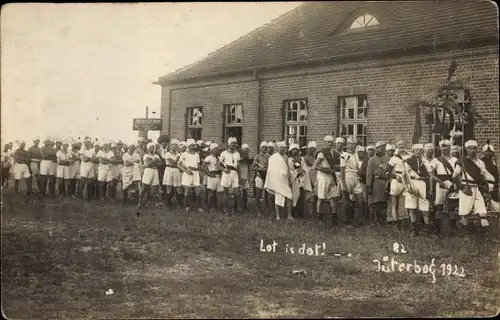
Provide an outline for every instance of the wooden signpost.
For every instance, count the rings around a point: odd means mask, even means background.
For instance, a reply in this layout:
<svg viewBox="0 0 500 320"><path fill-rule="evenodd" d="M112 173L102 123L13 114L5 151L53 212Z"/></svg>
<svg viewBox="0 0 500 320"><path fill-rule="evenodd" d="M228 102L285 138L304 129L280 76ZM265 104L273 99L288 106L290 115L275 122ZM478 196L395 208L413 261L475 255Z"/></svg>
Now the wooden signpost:
<svg viewBox="0 0 500 320"><path fill-rule="evenodd" d="M162 129L162 119L160 118L149 118L148 115L149 114L148 110L148 106L146 106L146 117L144 118L133 118L133 130L135 131L139 131L139 137L144 137L147 141L148 137L148 131L161 131Z"/></svg>

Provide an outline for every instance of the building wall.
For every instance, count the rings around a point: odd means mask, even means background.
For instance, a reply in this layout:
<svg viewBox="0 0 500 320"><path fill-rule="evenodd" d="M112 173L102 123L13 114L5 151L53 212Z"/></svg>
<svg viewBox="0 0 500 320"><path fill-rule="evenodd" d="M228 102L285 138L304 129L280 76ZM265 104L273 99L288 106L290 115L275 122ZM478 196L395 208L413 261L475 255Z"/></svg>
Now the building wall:
<svg viewBox="0 0 500 320"><path fill-rule="evenodd" d="M452 58L458 61L458 74L468 74L469 83L472 88L473 103L479 112L488 122L476 124L475 131L478 142L483 145L489 138L498 151L500 138L499 98L498 81L498 47L475 49L394 59L371 61L360 63L329 66L306 70L289 70L259 73L260 80L237 80L218 83L221 79L190 85L195 87L177 86L165 87L162 91L170 91L172 112L171 133L173 137L184 137L185 127L184 115L186 107L204 106L203 140L213 139L220 142L223 134L222 113L223 104L234 103L244 103L244 119L243 140L249 144L254 154L259 140L282 139L283 129L282 108L284 99L307 98L309 111L308 139L319 141L327 134L338 133L339 108L337 104L339 96L353 94L367 94L369 103L367 127L368 143L373 143L377 140L394 141L400 139L411 140L415 113L408 110L411 105L446 77L448 67ZM430 128L423 125L424 134L420 142L429 142ZM257 116L257 107L260 87L261 112ZM161 100L167 104L162 106L162 110L168 110L169 105L165 98ZM257 125L260 120L261 137L257 137Z"/></svg>

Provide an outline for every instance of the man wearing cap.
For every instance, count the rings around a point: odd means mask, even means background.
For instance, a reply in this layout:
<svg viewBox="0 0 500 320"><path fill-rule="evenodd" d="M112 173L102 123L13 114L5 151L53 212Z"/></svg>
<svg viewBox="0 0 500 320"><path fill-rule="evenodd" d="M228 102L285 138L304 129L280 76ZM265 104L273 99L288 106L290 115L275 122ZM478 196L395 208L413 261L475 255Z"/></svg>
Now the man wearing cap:
<svg viewBox="0 0 500 320"><path fill-rule="evenodd" d="M50 138L45 138L44 145L41 149L41 158L39 175L40 183L40 190L43 195L47 194L46 193L47 183L48 181L48 190L50 195L54 195L56 174L55 170L54 165L57 165L56 149L54 147Z"/></svg>
<svg viewBox="0 0 500 320"><path fill-rule="evenodd" d="M486 172L486 179L488 183L490 195L489 200L489 204L490 210L499 213L500 211L500 195L499 191L500 183L499 171L498 168L493 160L494 154L494 147L487 140L487 144L483 148L483 156L482 160L485 166Z"/></svg>
<svg viewBox="0 0 500 320"><path fill-rule="evenodd" d="M371 145L369 145L364 150L360 148L358 148L358 154L359 162L358 167L359 165L358 176L360 177L360 181L362 184L364 192L365 202L365 219L368 218L368 213L366 209L368 209L367 202L368 204L368 196L366 190L366 173L368 165L368 161L370 157L374 155L375 150L375 146ZM369 155L372 154L371 156Z"/></svg>
<svg viewBox="0 0 500 320"><path fill-rule="evenodd" d="M426 226L430 226L429 211L429 185L433 180L440 184L443 188L444 186L443 182L433 174L433 171L429 162L424 160L423 153L425 147L421 144L416 144L412 146L413 155L405 161L404 167L405 165L404 177L407 187L405 198L405 208L409 210L410 219L412 224L412 234L416 236L419 232L419 223L417 217L417 209L422 213L424 222Z"/></svg>
<svg viewBox="0 0 500 320"><path fill-rule="evenodd" d="M277 146L279 148L277 152L270 156L269 161L268 173L265 181L264 188L270 193L274 195L276 218L278 220L280 219L279 208L286 205L288 217L288 219L293 220L292 213L292 197L290 172L285 158L286 146L286 141L280 141Z"/></svg>
<svg viewBox="0 0 500 320"><path fill-rule="evenodd" d="M196 143L194 139L188 139L186 144L189 150L181 154L178 164L178 166L182 173L181 183L184 189L184 203L186 207L186 211L189 211L193 203L191 195L193 190L195 195L198 202L198 211L203 212L203 204L200 200L199 193L200 195L200 178L199 169L200 160L198 152L196 150Z"/></svg>
<svg viewBox="0 0 500 320"><path fill-rule="evenodd" d="M304 213L307 209L305 201L306 195L312 192L311 184L306 165L303 159L300 155L300 150L298 144L291 144L289 148L288 166L290 172L292 196L292 210L295 209L295 215L304 218Z"/></svg>
<svg viewBox="0 0 500 320"><path fill-rule="evenodd" d="M391 213L392 219L399 229L401 229L401 224L399 218L400 207L399 206L400 201L400 197L403 196L405 190L403 182L404 165L404 161L409 157L404 149L404 142L399 140L399 147L391 145L386 146L386 151L389 158L388 169L390 177L390 193Z"/></svg>
<svg viewBox="0 0 500 320"><path fill-rule="evenodd" d="M124 206L127 203L129 191L132 189L137 189L139 188L139 182L141 178L140 176L139 169L136 165L140 164L140 159L138 154L134 152L136 146L132 142L128 147L127 152L123 153L122 158L123 163L122 178L122 190L123 202ZM139 192L136 190L137 198L137 203L139 203Z"/></svg>
<svg viewBox="0 0 500 320"><path fill-rule="evenodd" d="M71 144L71 149L69 152L69 162L70 160L69 173L70 178L69 185L69 195L76 197L77 193L77 182L80 178L80 174L81 160L79 153L81 147L78 142L74 141Z"/></svg>
<svg viewBox="0 0 500 320"><path fill-rule="evenodd" d="M448 140L443 140L439 142L439 147L441 151L441 156L434 158L430 164L434 175L438 177L444 183L440 184L438 183L434 186L435 190L435 196L434 201L436 213L436 220L435 231L437 234L441 232L443 225L448 233L448 231L450 226L455 225L449 221L455 221L455 210L458 206L458 193L453 183L452 177L457 159L451 156L450 153L451 142Z"/></svg>
<svg viewBox="0 0 500 320"><path fill-rule="evenodd" d="M30 156L29 152L25 148L25 144L23 140L18 142L19 147L14 153L15 162L14 169L14 194L18 194L19 184L20 179L26 179L27 191L27 195L30 195L32 191L32 179L29 170L28 166L30 162Z"/></svg>
<svg viewBox="0 0 500 320"><path fill-rule="evenodd" d="M178 148L180 141L177 139L172 139L170 142L169 150L163 155L166 165L165 171L163 179L162 184L165 188L166 194L165 202L168 207L172 204L172 199L176 194L177 201L177 205L180 206L181 204L180 197L183 191L181 187L181 173L178 167L178 162L181 156L182 155L178 152Z"/></svg>
<svg viewBox="0 0 500 320"><path fill-rule="evenodd" d="M348 206L344 206L342 211L340 214L344 223L348 224L361 225L363 222L363 218L365 210L365 203L363 193L363 189L358 174L358 162L355 155L355 151L357 147L357 139L354 137L349 137L347 141L347 151L342 153L340 163L340 178L343 195L343 201L348 201L349 194L353 195L356 199L357 205L356 211L353 218L350 213L351 208Z"/></svg>
<svg viewBox="0 0 500 320"><path fill-rule="evenodd" d="M169 150L168 151L169 136L167 135L160 135L157 140L160 145L159 149L156 149L156 153L157 153L160 159L160 166L158 167L158 171L159 177L161 184L161 193L162 201L167 202L167 198L168 198L166 187L162 182L163 182L167 164L165 158L166 154Z"/></svg>
<svg viewBox="0 0 500 320"><path fill-rule="evenodd" d="M387 186L389 182L389 176L387 171L390 169L388 165L389 161L389 157L385 153L386 142L382 141L378 141L375 146L377 151L375 155L368 160L366 176L366 183L367 194L370 196L369 203L375 215L378 224L386 222L386 214L388 197Z"/></svg>
<svg viewBox="0 0 500 320"><path fill-rule="evenodd" d="M315 170L317 170L317 184L316 182L318 199L316 211L320 215L323 201L330 201L331 212L335 215L337 211L336 200L339 196L338 180L337 179L336 170L340 170L340 156L334 149L334 137L328 134L324 139L326 147L317 154L317 158L314 165Z"/></svg>
<svg viewBox="0 0 500 320"><path fill-rule="evenodd" d="M57 164L56 174L58 185L59 195L62 197L68 196L69 183L70 179L70 173L69 168L70 164L70 155L67 149L68 149L69 144L66 140L62 144L61 149L56 152Z"/></svg>
<svg viewBox="0 0 500 320"><path fill-rule="evenodd" d="M158 189L159 185L159 176L157 167L160 165L160 159L158 155L155 151L155 142L149 142L146 146L146 152L143 157L144 168L144 172L142 178L142 187L140 192L139 199L138 207L142 206L146 195L154 202L157 198Z"/></svg>
<svg viewBox="0 0 500 320"><path fill-rule="evenodd" d="M87 197L88 201L92 199L94 195L93 183L94 173L94 164L93 160L96 156L94 149L92 146L92 139L89 137L85 137L83 146L79 153L81 161L80 172L80 178L78 190L78 197L83 199L84 195L84 191L86 188Z"/></svg>
<svg viewBox="0 0 500 320"><path fill-rule="evenodd" d="M261 205L261 195L263 195L265 204L266 210L268 209L268 197L265 192L264 187L264 183L266 178L267 172L269 155L267 154L268 144L266 141L262 141L259 148L259 153L254 157L252 165L252 169L255 173L254 178L255 193L254 193L257 204L259 211L260 216L263 212Z"/></svg>
<svg viewBox="0 0 500 320"><path fill-rule="evenodd" d="M218 166L219 158L219 147L217 143L212 143L209 148L211 153L203 160L202 168L207 178L207 194L208 201L207 205L209 210L213 212L217 208L217 203L221 203L222 199L222 194L224 190L220 183L221 181L221 171Z"/></svg>
<svg viewBox="0 0 500 320"><path fill-rule="evenodd" d="M219 169L222 170L221 185L224 189L224 197L223 204L227 214L229 207L229 188L232 187L235 192L235 200L237 203L238 208L241 208L241 204L239 182L238 167L240 159L240 155L236 148L237 139L231 136L228 140L228 149L222 152L220 156Z"/></svg>
<svg viewBox="0 0 500 320"><path fill-rule="evenodd" d="M30 170L32 177L36 179L36 183L39 191L40 191L40 182L38 177L39 173L39 167L41 160L41 155L39 143L40 143L40 139L38 137L33 140L33 145L27 150L30 154L30 165L29 163Z"/></svg>
<svg viewBox="0 0 500 320"><path fill-rule="evenodd" d="M306 198L305 199L307 208L305 209L307 214L313 213L311 214L316 217L317 189L316 185L317 181L317 170L314 169L314 164L316 159L317 147L317 143L314 141L310 141L307 146L306 153L303 158L305 163L305 167L308 176L310 180L312 191L306 194Z"/></svg>
<svg viewBox="0 0 500 320"><path fill-rule="evenodd" d="M110 159L111 165L111 176L112 180L109 184L110 190L110 195L113 200L116 200L117 190L118 183L122 180L123 162L122 158L123 156L122 148L115 143L111 143L110 150L114 155L112 159Z"/></svg>
<svg viewBox="0 0 500 320"><path fill-rule="evenodd" d="M102 148L97 154L97 157L99 161L98 169L98 173L99 195L99 200L104 201L107 192L108 183L112 182L112 175L111 170L112 162L111 162L114 158L114 154L109 148L109 143L105 142L107 143L103 143Z"/></svg>
<svg viewBox="0 0 500 320"><path fill-rule="evenodd" d="M468 155L458 160L454 169L453 177L459 190L459 214L461 217L461 223L465 226L469 225L468 217L472 215L479 215L481 223L481 227L485 228L489 226L487 218L487 211L483 194L489 191L486 174L486 170L484 162L477 157L477 149L478 143L474 140L469 140L464 144Z"/></svg>
<svg viewBox="0 0 500 320"><path fill-rule="evenodd" d="M238 164L238 168L239 185L241 190L242 204L242 210L248 212L248 191L250 187L249 181L250 175L250 168L251 164L249 156L249 145L245 143L241 145L240 158ZM236 201L235 205L238 203Z"/></svg>
<svg viewBox="0 0 500 320"><path fill-rule="evenodd" d="M460 158L460 154L461 148L457 145L453 145L452 147L451 145L450 154L451 156L456 158L458 159Z"/></svg>
<svg viewBox="0 0 500 320"><path fill-rule="evenodd" d="M13 157L9 144L5 144L3 149L2 152L2 168L1 185L2 189L6 188L8 185L10 177L10 170L12 166L11 162L11 158Z"/></svg>

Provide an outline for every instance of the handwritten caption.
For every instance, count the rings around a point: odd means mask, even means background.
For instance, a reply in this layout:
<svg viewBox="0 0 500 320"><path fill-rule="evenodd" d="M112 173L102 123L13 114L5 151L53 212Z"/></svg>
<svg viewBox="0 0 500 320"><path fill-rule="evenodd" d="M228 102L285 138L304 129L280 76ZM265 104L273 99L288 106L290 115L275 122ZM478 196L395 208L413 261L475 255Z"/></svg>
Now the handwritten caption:
<svg viewBox="0 0 500 320"><path fill-rule="evenodd" d="M320 245L315 243L314 246L308 246L304 243L299 247L294 247L287 244L285 245L284 250L285 253L294 255L296 254L300 255L317 256L324 256L326 251L326 243L324 242ZM263 238L260 241L260 252L265 252L269 253L278 251L282 252L282 250L278 249L279 244L275 240L271 243L265 244Z"/></svg>
<svg viewBox="0 0 500 320"><path fill-rule="evenodd" d="M391 273L397 271L401 273L429 274L432 278L432 283L436 283L436 275L440 275L444 277L456 276L461 278L465 277L464 268L456 265L441 263L438 270L436 269L435 258L432 258L430 264L417 263L417 261L409 262L398 261L393 257L384 256L381 260L375 259L373 261L377 266L377 272L382 272ZM404 245L395 243L393 245L393 251L397 254L406 254L407 252ZM387 266L384 262L390 262Z"/></svg>

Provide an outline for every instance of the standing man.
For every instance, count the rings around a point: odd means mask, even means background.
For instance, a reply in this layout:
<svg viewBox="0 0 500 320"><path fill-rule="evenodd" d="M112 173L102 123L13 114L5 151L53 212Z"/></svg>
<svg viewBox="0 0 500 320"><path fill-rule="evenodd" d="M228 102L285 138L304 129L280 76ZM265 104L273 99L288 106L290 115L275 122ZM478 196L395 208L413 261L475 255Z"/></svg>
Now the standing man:
<svg viewBox="0 0 500 320"><path fill-rule="evenodd" d="M396 149L392 151L387 150L389 159L388 168L390 175L390 192L391 212L392 218L398 229L401 229L401 222L399 219L399 211L400 197L402 197L405 191L403 180L404 166L404 162L409 156L404 149L404 142L400 141L398 146L397 144L395 148L392 147L387 149Z"/></svg>
<svg viewBox="0 0 500 320"><path fill-rule="evenodd" d="M157 167L160 165L160 159L158 155L155 151L155 145L152 141L146 145L147 152L143 158L143 162L145 167L144 172L142 179L142 188L139 196L139 200L138 207L142 206L143 201L145 196L149 193L151 194L151 198L153 202L156 197L158 191L159 183L159 176Z"/></svg>
<svg viewBox="0 0 500 320"><path fill-rule="evenodd" d="M200 199L199 195L200 191L200 173L199 175L200 166L199 168L200 160L199 155L196 149L196 143L194 139L188 139L186 143L189 151L182 153L178 162L178 166L182 173L181 183L184 189L184 203L186 207L186 211L189 211L193 204L191 200L191 193L195 192L194 193L198 202ZM198 211L203 213L203 203L199 202L198 204Z"/></svg>
<svg viewBox="0 0 500 320"><path fill-rule="evenodd" d="M254 158L252 166L252 169L255 173L255 179L254 183L255 187L255 197L259 211L260 216L263 212L261 204L261 195L265 196L264 197L264 203L267 212L268 206L268 198L265 191L264 187L264 183L266 178L267 173L269 154L268 156L267 151L268 145L266 141L262 141L260 145L259 152Z"/></svg>
<svg viewBox="0 0 500 320"><path fill-rule="evenodd" d="M465 143L465 147L467 151L467 156L460 158L456 163L454 170L453 177L459 189L459 214L461 217L461 223L465 226L469 225L469 217L472 215L479 215L481 223L481 227L485 228L489 226L487 218L487 211L483 195L481 191L488 191L486 175L486 170L484 162L477 158L477 149L478 145L475 140L470 140Z"/></svg>
<svg viewBox="0 0 500 320"><path fill-rule="evenodd" d="M305 167L311 183L312 192L308 193L305 200L307 208L306 212L308 215L312 213L313 217L316 216L317 190L316 183L317 185L317 170L314 169L314 165L316 158L317 149L317 145L315 141L310 141L307 146L306 153L303 158L305 163Z"/></svg>
<svg viewBox="0 0 500 320"><path fill-rule="evenodd" d="M29 165L32 178L32 179L35 178L36 180L37 187L40 193L39 171L39 168L41 160L41 153L39 145L40 141L40 140L37 136L33 141L33 146L32 146L27 150L30 154L30 163Z"/></svg>
<svg viewBox="0 0 500 320"><path fill-rule="evenodd" d="M25 148L25 141L18 141L19 148L14 152L15 165L14 166L14 194L18 195L19 183L21 179L26 179L27 191L28 197L32 191L32 179L29 170L30 156L29 152Z"/></svg>
<svg viewBox="0 0 500 320"><path fill-rule="evenodd" d="M92 146L92 139L89 137L85 137L84 144L80 152L81 163L80 172L80 178L78 192L78 196L83 199L84 190L86 189L87 197L90 202L92 195L92 180L94 176L94 164L92 161L95 157L94 149Z"/></svg>
<svg viewBox="0 0 500 320"><path fill-rule="evenodd" d="M70 158L70 154L67 149L68 149L69 144L67 141L63 141L61 149L56 152L57 163L56 176L57 177L59 194L62 197L68 196L69 192L70 173L69 166L71 165Z"/></svg>
<svg viewBox="0 0 500 320"><path fill-rule="evenodd" d="M343 201L347 201L349 195L353 195L356 198L357 206L354 217L348 216L343 216L343 222L350 225L350 224L359 225L363 224L363 218L365 210L365 205L362 186L358 174L358 162L356 158L355 151L357 147L357 139L353 137L349 137L347 141L347 151L342 154L340 162L340 175L342 190ZM344 211L342 215L347 214Z"/></svg>
<svg viewBox="0 0 500 320"><path fill-rule="evenodd" d="M490 196L489 199L489 206L492 211L496 212L500 212L500 196L499 192L500 182L499 172L498 168L493 160L494 156L494 147L488 143L483 147L483 156L482 160L485 166L486 172L486 179L488 183Z"/></svg>
<svg viewBox="0 0 500 320"><path fill-rule="evenodd" d="M157 153L160 159L160 164L158 168L159 180L160 178L161 186L161 198L163 202L167 203L168 201L167 200L169 196L166 185L162 185L165 178L165 173L167 165L166 160L166 155L168 152L168 144L170 139L169 139L168 135L160 135L157 140L161 147L158 151L157 149Z"/></svg>
<svg viewBox="0 0 500 320"><path fill-rule="evenodd" d="M50 138L45 138L44 145L41 149L40 175L39 177L40 181L40 189L41 193L45 196L46 195L47 183L48 181L48 189L50 195L54 195L56 174L55 170L54 165L57 165L56 149L55 149Z"/></svg>
<svg viewBox="0 0 500 320"><path fill-rule="evenodd" d="M249 148L248 144L242 144L241 149L240 160L238 166L238 171L239 183L241 190L242 203L242 207L243 211L248 211L248 191L250 187L249 181L250 175L250 168L251 164L249 156Z"/></svg>
<svg viewBox="0 0 500 320"><path fill-rule="evenodd" d="M375 146L376 148L376 154L368 160L366 177L367 187L367 193L370 197L370 202L369 204L372 208L376 218L377 223L380 224L385 223L386 219L386 209L388 198L387 186L389 182L389 176L387 172L388 171L389 157L385 153L386 142L382 141L378 141Z"/></svg>
<svg viewBox="0 0 500 320"><path fill-rule="evenodd" d="M135 144L131 143L128 147L128 151L123 154L122 159L123 163L122 178L122 188L123 204L126 205L128 198L128 194L131 188L136 190L137 198L137 203L139 203L138 180L140 177L139 173L135 169L136 164L140 163L139 155L134 152L135 148ZM134 179L134 174L136 176Z"/></svg>
<svg viewBox="0 0 500 320"><path fill-rule="evenodd" d="M172 139L170 145L170 149L163 155L166 165L164 176L162 183L165 189L166 195L166 205L169 206L172 204L172 199L175 193L177 201L177 204L180 208L181 202L180 198L183 191L181 187L181 173L178 167L178 162L181 156L181 155L178 151L179 139Z"/></svg>
<svg viewBox="0 0 500 320"><path fill-rule="evenodd" d="M10 148L9 144L5 144L2 153L2 167L1 184L2 190L6 188L7 188L9 182L10 174L10 168L12 167L11 163L12 153L10 150Z"/></svg>
<svg viewBox="0 0 500 320"><path fill-rule="evenodd" d="M434 175L438 177L443 183L442 184L438 183L434 186L435 190L435 197L434 201L436 213L436 218L435 233L439 234L444 226L447 232L451 226L456 223L450 223L455 220L455 210L458 204L458 192L456 192L452 177L457 159L450 155L450 150L451 144L449 140L443 140L438 143L441 151L441 156L434 158L430 164Z"/></svg>
<svg viewBox="0 0 500 320"><path fill-rule="evenodd" d="M224 191L221 185L221 171L218 166L219 158L219 151L218 146L215 142L210 145L210 154L205 158L203 162L202 167L207 177L208 209L211 211L215 211L215 208L220 201L222 192Z"/></svg>
<svg viewBox="0 0 500 320"><path fill-rule="evenodd" d="M280 220L279 208L286 205L288 217L289 220L293 220L292 213L292 201L291 180L290 172L288 167L285 153L286 149L286 141L282 141L278 143L278 152L274 153L269 159L269 168L264 187L270 193L275 196L275 205L276 219Z"/></svg>
<svg viewBox="0 0 500 320"><path fill-rule="evenodd" d="M117 187L119 182L122 181L123 163L123 147L120 145L111 142L111 148L109 149L113 152L114 156L111 160L112 167L111 168L111 177L112 179L110 189L110 195L113 200L116 200L117 192Z"/></svg>
<svg viewBox="0 0 500 320"><path fill-rule="evenodd" d="M317 154L317 158L314 164L314 168L317 172L317 184L316 182L318 198L316 212L320 215L323 201L329 201L331 210L331 212L335 215L337 210L336 199L339 195L338 182L335 169L340 170L340 157L334 150L334 137L328 134L324 139L326 146L324 149Z"/></svg>
<svg viewBox="0 0 500 320"><path fill-rule="evenodd" d="M228 139L228 149L222 152L220 156L219 169L222 170L221 185L224 189L224 197L223 204L227 214L229 210L229 188L232 187L234 191L235 195L235 200L237 204L238 208L241 208L240 191L239 184L238 167L240 159L240 154L236 149L237 139L233 137Z"/></svg>
<svg viewBox="0 0 500 320"><path fill-rule="evenodd" d="M97 154L97 157L99 161L98 170L98 174L99 196L100 201L104 201L107 191L108 183L112 182L112 177L111 168L112 164L111 162L114 158L114 154L109 148L109 143L103 143L102 148Z"/></svg>
<svg viewBox="0 0 500 320"><path fill-rule="evenodd" d="M70 180L69 185L69 195L76 197L77 195L77 183L80 178L80 172L81 162L79 152L81 148L81 145L79 145L79 142L71 142L71 149L69 153L70 164L69 169Z"/></svg>

